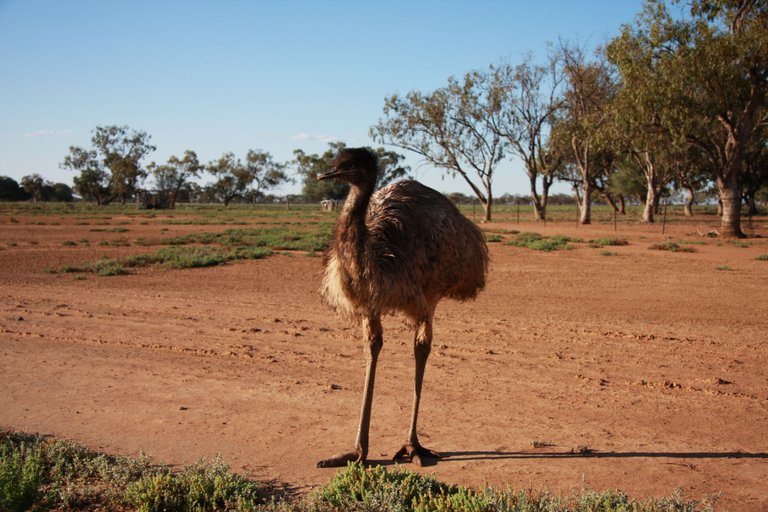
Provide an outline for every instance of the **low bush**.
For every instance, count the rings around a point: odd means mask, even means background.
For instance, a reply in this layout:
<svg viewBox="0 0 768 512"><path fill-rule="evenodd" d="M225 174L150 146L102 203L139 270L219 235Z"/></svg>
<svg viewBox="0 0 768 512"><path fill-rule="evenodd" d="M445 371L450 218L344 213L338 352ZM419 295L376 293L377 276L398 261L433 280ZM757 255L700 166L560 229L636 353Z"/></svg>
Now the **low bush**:
<svg viewBox="0 0 768 512"><path fill-rule="evenodd" d="M657 250L667 251L674 252L683 252L692 253L697 251L694 247L684 246L677 243L669 241L670 242L663 242L652 244L648 249Z"/></svg>
<svg viewBox="0 0 768 512"><path fill-rule="evenodd" d="M686 512L714 510L714 500L690 501L679 491L668 497L636 501L620 491L584 491L572 496L555 496L546 491L517 491L509 489L487 488L478 490L439 482L433 477L397 468L389 470L382 466L368 468L360 464L350 464L336 474L329 483L309 495L289 500L276 499L265 504L263 494L270 486L233 473L219 458L199 461L176 472L143 456L138 458L112 457L88 450L77 443L47 439L41 436L18 433L7 433L0 436L0 510L11 512L57 510L137 510L142 512L207 511L324 512L338 511L415 512L469 512L624 511L665 511Z"/></svg>

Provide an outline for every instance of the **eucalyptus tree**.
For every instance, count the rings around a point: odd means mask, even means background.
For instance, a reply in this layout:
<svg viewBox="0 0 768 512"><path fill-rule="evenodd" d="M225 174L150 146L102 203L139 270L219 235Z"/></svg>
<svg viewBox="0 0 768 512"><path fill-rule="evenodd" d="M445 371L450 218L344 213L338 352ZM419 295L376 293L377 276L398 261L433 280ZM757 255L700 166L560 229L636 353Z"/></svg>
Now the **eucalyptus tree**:
<svg viewBox="0 0 768 512"><path fill-rule="evenodd" d="M591 224L591 195L600 176L612 172L614 162L610 103L618 88L609 66L598 54L596 59L589 61L580 47L561 43L562 62L565 81L564 102L564 115L557 122L555 126L560 147L568 145L570 150L568 155L579 175L580 201L580 224Z"/></svg>
<svg viewBox="0 0 768 512"><path fill-rule="evenodd" d="M252 176L252 182L251 190L254 200L259 196L263 195L264 191L275 188L284 183L291 181L290 177L286 174L286 164L274 161L270 153L258 150L249 150L246 155L245 159L244 166L248 174Z"/></svg>
<svg viewBox="0 0 768 512"><path fill-rule="evenodd" d="M22 189L32 198L33 202L43 201L45 199L44 195L45 191L46 182L40 174L36 173L22 177L20 183Z"/></svg>
<svg viewBox="0 0 768 512"><path fill-rule="evenodd" d="M669 61L665 84L675 102L666 121L675 138L698 148L709 164L722 208L720 231L725 237L744 237L741 227L742 184L747 151L768 121L766 106L768 99L768 3L756 0L690 0L690 19L672 20L666 17L655 20L648 28L666 38L661 43L671 48L672 57ZM659 0L647 0L646 4L662 11L665 5Z"/></svg>
<svg viewBox="0 0 768 512"><path fill-rule="evenodd" d="M533 64L531 57L526 58L521 64L514 66L507 63L491 67L484 79L488 81L493 100L498 102L498 113L494 108L490 117L493 129L507 144L508 151L522 160L529 182L532 205L535 220L546 220L546 209L550 188L555 178L555 171L559 166L563 154L547 144L551 129L565 103L560 90L563 78L558 56L553 54L546 65ZM539 177L541 181L541 193L538 189Z"/></svg>
<svg viewBox="0 0 768 512"><path fill-rule="evenodd" d="M243 196L253 181L253 177L246 169L240 160L231 152L225 152L219 159L212 161L207 164L206 169L214 177L214 181L211 185L211 189L219 200L221 200L226 207L235 199Z"/></svg>
<svg viewBox="0 0 768 512"><path fill-rule="evenodd" d="M189 184L191 179L198 177L205 168L199 161L196 153L191 150L186 150L182 159L174 155L169 158L166 164L158 165L153 162L148 165L148 171L153 175L158 190L167 193L170 200L170 208L175 208L175 206L180 190Z"/></svg>
<svg viewBox="0 0 768 512"><path fill-rule="evenodd" d="M243 198L249 190L256 196L269 188L273 188L289 179L285 171L285 165L274 161L269 153L256 150L248 150L244 163L231 152L226 152L217 160L212 161L206 166L206 170L214 176L215 180L211 187L217 197L224 202L225 206L229 205L235 198Z"/></svg>
<svg viewBox="0 0 768 512"><path fill-rule="evenodd" d="M669 82L669 67L679 43L676 36L679 31L663 5L658 3L646 3L643 10L636 18L636 23L623 25L621 34L610 42L606 48L606 54L611 63L616 66L620 77L620 86L612 102L612 111L616 128L615 134L623 150L636 163L633 167L641 170L645 180L645 205L642 217L645 222L653 222L662 192L679 174L676 169L685 155L685 148L673 138L668 120L678 106ZM657 29L666 26L666 31Z"/></svg>
<svg viewBox="0 0 768 512"><path fill-rule="evenodd" d="M96 126L91 139L92 149L87 149L77 146L71 146L60 167L80 172L79 176L74 178L76 189L85 197L94 199L100 205L107 204L118 198L124 204L137 190L139 182L145 178L148 173L142 168L141 160L157 148L149 143L151 137L146 132L133 130L126 126Z"/></svg>
<svg viewBox="0 0 768 512"><path fill-rule="evenodd" d="M493 200L492 185L496 167L503 157L503 143L501 137L494 128L493 118L499 115L500 104L486 80L479 80L477 73L467 73L462 80L449 78L448 85L427 93L412 91L403 96L395 94L386 98L383 110L384 117L370 129L370 135L375 141L414 152L430 164L452 176L460 176L470 188L483 206L485 221L491 221Z"/></svg>

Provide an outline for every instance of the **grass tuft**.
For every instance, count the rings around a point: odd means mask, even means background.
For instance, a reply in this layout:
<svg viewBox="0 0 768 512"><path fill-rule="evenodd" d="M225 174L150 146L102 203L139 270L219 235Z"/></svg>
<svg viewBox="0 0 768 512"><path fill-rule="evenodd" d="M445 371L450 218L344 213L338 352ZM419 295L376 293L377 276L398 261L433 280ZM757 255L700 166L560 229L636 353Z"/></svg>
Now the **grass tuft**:
<svg viewBox="0 0 768 512"><path fill-rule="evenodd" d="M657 250L667 251L674 252L683 252L692 253L697 251L694 247L683 246L675 242L668 241L670 242L663 242L652 244L648 249Z"/></svg>
<svg viewBox="0 0 768 512"><path fill-rule="evenodd" d="M515 236L515 238L506 244L518 247L525 247L534 250L549 252L562 249L569 250L574 247L568 244L571 242L578 243L582 240L560 235L556 235L551 237L545 237L538 233L532 232L521 232Z"/></svg>
<svg viewBox="0 0 768 512"><path fill-rule="evenodd" d="M763 254L756 257L756 260L763 261L768 261L768 254Z"/></svg>
<svg viewBox="0 0 768 512"><path fill-rule="evenodd" d="M602 248L608 246L625 246L630 243L625 239L613 238L599 238L588 241L589 247L596 248Z"/></svg>

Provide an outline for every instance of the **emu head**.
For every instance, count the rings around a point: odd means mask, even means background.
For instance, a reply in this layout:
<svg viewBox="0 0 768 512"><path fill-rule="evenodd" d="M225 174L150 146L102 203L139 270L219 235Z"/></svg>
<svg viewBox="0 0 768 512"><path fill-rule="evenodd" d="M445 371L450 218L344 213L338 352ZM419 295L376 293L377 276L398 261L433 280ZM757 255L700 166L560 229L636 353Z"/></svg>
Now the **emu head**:
<svg viewBox="0 0 768 512"><path fill-rule="evenodd" d="M362 147L360 148L345 148L340 150L333 162L333 167L329 170L319 175L317 180L322 180L335 178L347 182L354 185L375 184L378 172L378 159L375 153L369 148Z"/></svg>

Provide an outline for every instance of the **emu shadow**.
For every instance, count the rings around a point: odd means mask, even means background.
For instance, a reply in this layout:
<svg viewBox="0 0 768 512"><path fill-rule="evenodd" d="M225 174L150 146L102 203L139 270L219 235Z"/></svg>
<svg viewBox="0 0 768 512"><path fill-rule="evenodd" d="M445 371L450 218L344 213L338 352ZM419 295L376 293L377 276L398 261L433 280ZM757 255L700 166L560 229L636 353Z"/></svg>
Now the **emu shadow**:
<svg viewBox="0 0 768 512"><path fill-rule="evenodd" d="M528 452L524 451L516 452L481 451L457 451L455 452L443 452L440 461L447 462L478 460L529 459L546 459L617 458L658 458L693 459L768 459L768 453L759 453L734 451L726 452L706 452L702 451L684 452L668 452L652 451L646 452L636 451L618 452L614 451L610 452L593 451L586 453L568 451L564 452Z"/></svg>

